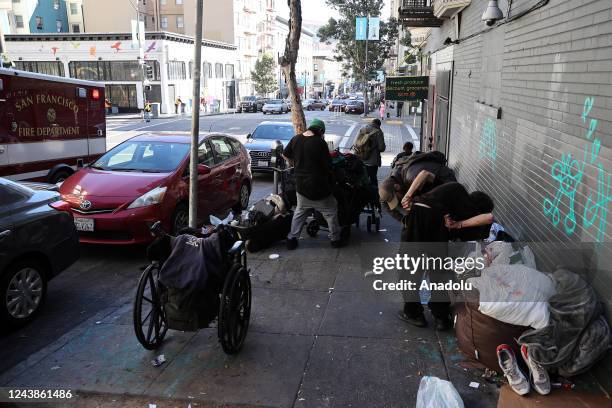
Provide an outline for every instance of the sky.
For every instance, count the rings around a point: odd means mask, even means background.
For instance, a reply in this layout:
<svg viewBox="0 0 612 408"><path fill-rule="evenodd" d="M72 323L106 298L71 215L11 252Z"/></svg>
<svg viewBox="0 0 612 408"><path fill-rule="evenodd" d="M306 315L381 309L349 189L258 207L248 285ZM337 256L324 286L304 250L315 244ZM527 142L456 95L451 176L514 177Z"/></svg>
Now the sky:
<svg viewBox="0 0 612 408"><path fill-rule="evenodd" d="M331 9L325 4L325 0L302 0L302 9L303 19L309 22L325 23L331 17L337 17L338 15L336 11ZM289 12L286 0L277 0L277 3L280 15L288 18ZM385 1L385 6L382 13L382 17L386 19L390 16L389 1Z"/></svg>

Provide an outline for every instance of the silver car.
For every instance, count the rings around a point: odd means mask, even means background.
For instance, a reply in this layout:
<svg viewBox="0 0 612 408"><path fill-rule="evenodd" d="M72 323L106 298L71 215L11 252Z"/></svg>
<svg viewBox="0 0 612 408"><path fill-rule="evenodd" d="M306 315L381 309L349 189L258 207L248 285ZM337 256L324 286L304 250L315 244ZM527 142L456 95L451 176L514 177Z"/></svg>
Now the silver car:
<svg viewBox="0 0 612 408"><path fill-rule="evenodd" d="M263 114L274 113L286 113L290 110L289 109L288 105L281 99L274 99L267 101L267 103L263 106L262 110Z"/></svg>

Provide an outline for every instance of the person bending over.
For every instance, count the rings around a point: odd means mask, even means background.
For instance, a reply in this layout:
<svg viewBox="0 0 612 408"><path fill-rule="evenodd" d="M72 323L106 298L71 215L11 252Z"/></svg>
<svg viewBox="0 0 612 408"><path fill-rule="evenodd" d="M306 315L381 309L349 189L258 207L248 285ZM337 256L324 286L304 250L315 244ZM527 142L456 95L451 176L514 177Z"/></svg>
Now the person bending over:
<svg viewBox="0 0 612 408"><path fill-rule="evenodd" d="M488 195L479 191L468 193L462 184L455 182L445 183L426 193L415 195L424 183L431 182L435 175L423 170L417 177L401 201L403 209L408 213L403 219L404 228L402 232L403 252L417 257L423 254L430 257L439 257L443 259L448 255L448 241L452 239L483 239L488 235L488 231L493 220L494 203ZM428 303L435 320L435 328L442 331L451 327L450 303L447 291L435 291ZM405 322L420 327L427 326L418 291L404 291L404 307L398 316ZM453 278L452 272L446 271L437 266L428 270L430 282L447 282ZM422 268L411 276L401 273L400 279L411 279L419 285L423 277L424 270Z"/></svg>

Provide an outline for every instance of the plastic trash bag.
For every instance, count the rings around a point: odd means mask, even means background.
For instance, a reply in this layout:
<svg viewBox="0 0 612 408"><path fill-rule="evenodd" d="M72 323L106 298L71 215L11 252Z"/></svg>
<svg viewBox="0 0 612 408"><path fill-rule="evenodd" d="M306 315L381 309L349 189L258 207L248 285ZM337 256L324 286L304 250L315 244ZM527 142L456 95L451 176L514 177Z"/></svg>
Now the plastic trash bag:
<svg viewBox="0 0 612 408"><path fill-rule="evenodd" d="M453 385L448 381L443 380L437 377L424 376L421 380L418 392L417 399L416 408L464 408L463 402L459 394Z"/></svg>

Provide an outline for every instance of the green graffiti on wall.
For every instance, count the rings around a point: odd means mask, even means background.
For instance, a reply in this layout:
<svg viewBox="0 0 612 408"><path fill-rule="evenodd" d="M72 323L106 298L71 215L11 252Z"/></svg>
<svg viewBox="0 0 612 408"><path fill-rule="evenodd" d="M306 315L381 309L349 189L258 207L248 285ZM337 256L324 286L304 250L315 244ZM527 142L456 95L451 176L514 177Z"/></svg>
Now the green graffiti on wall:
<svg viewBox="0 0 612 408"><path fill-rule="evenodd" d="M598 160L601 147L601 140L594 136L598 125L598 120L589 116L594 105L595 99L591 97L585 100L581 117L583 123L587 125L586 140L582 161L572 157L571 153L562 154L561 159L552 164L551 171L552 178L558 183L558 187L553 198L546 198L543 203L543 211L545 216L550 219L554 226L558 227L562 217L564 230L567 235L573 235L577 226L577 220L575 207L576 201L576 192L582 183L586 164L595 166L597 174L597 187L588 191L587 198L581 218L583 229L588 230L595 228L596 242L604 241L607 225L608 204L612 198L610 186L612 181L612 175L606 171L602 163ZM562 215L560 205L563 202L567 204L567 211Z"/></svg>
<svg viewBox="0 0 612 408"><path fill-rule="evenodd" d="M492 118L487 118L484 123L480 141L479 146L479 154L481 158L488 158L494 162L497 157L497 131L495 122Z"/></svg>

